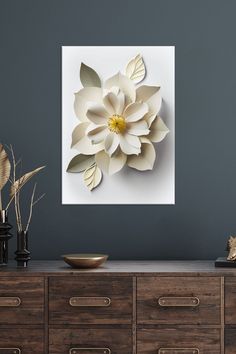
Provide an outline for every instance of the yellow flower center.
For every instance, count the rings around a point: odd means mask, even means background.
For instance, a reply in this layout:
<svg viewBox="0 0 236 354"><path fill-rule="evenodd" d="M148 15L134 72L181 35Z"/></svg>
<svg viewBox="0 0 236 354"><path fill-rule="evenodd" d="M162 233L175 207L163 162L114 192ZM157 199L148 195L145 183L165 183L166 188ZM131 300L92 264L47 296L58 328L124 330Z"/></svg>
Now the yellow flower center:
<svg viewBox="0 0 236 354"><path fill-rule="evenodd" d="M123 133L126 127L126 123L124 117L119 115L114 115L108 119L108 127L110 131L116 133L116 134Z"/></svg>

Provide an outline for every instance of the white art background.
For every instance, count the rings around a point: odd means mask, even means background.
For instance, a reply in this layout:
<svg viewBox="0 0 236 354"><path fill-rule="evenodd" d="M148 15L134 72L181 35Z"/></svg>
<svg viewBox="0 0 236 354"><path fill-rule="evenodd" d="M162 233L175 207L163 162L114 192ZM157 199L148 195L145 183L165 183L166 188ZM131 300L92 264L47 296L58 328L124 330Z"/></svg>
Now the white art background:
<svg viewBox="0 0 236 354"><path fill-rule="evenodd" d="M136 47L117 46L113 47L96 46L70 47L62 47L62 204L175 204L175 155L174 150L175 124L175 95L174 91L175 83L174 71L175 67L174 52L174 47L150 47L146 46ZM143 56L147 73L146 78L138 85L146 85L161 86L161 92L163 100L160 115L171 131L161 143L154 143L157 155L153 170L141 172L126 166L119 172L111 176L103 174L103 180L99 186L90 192L83 182L83 173L67 173L66 170L69 162L79 151L70 148L72 131L76 125L80 123L76 117L73 109L74 93L83 88L80 82L80 66L82 62L91 67L98 73L103 83L108 78L120 71L124 73L128 62L139 53Z"/></svg>

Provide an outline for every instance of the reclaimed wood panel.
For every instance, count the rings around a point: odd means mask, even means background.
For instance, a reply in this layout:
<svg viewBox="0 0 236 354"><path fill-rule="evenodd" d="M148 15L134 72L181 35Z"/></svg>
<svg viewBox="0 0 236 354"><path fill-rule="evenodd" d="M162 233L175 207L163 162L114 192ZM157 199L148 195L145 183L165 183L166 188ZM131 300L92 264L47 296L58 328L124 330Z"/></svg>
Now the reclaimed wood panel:
<svg viewBox="0 0 236 354"><path fill-rule="evenodd" d="M132 300L133 295L132 288L132 277L110 277L109 279L105 278L85 277L51 277L49 280L49 322L52 324L132 324L132 309L133 311ZM69 300L74 297L95 297L110 298L110 306L71 306Z"/></svg>
<svg viewBox="0 0 236 354"><path fill-rule="evenodd" d="M94 269L74 269L65 264L63 261L30 261L30 267L23 269L16 268L16 264L14 261L10 261L7 267L0 267L0 275L5 276L22 276L26 277L31 276L78 276L85 277L93 275L94 276L101 276L108 277L113 275L116 276L126 276L130 275L145 276L158 276L162 277L171 276L191 276L195 277L202 276L200 277L211 276L229 276L236 277L236 268L215 268L214 261L166 261L108 261L101 267Z"/></svg>
<svg viewBox="0 0 236 354"><path fill-rule="evenodd" d="M0 348L18 348L21 350L21 354L45 354L44 345L44 333L43 329L35 328L14 328L8 329L0 328Z"/></svg>
<svg viewBox="0 0 236 354"><path fill-rule="evenodd" d="M225 354L235 354L236 352L236 327L232 327L230 328L226 328L225 333Z"/></svg>
<svg viewBox="0 0 236 354"><path fill-rule="evenodd" d="M220 329L211 329L184 327L181 328L174 327L170 328L142 329L138 329L137 336L137 354L157 354L160 348L177 348L181 349L186 348L195 348L199 349L199 354L220 354Z"/></svg>
<svg viewBox="0 0 236 354"><path fill-rule="evenodd" d="M68 328L60 329L50 329L49 334L49 354L64 354L68 353L71 348L109 348L112 354L132 354L132 329L118 329L120 328L114 329L95 327L97 328L83 329Z"/></svg>
<svg viewBox="0 0 236 354"><path fill-rule="evenodd" d="M0 297L4 298L9 297L16 297L20 299L20 305L16 307L8 306L0 306L0 324L44 324L44 279L41 277L0 277Z"/></svg>
<svg viewBox="0 0 236 354"><path fill-rule="evenodd" d="M220 324L221 304L221 281L219 277L206 277L202 278L186 277L138 277L137 282L137 319L138 323L147 324ZM158 300L163 297L191 297L199 299L199 306L177 306L161 306L158 302Z"/></svg>
<svg viewBox="0 0 236 354"><path fill-rule="evenodd" d="M225 279L225 323L228 324L235 324L236 326L236 278L230 277ZM235 351L236 353L236 349L235 347Z"/></svg>

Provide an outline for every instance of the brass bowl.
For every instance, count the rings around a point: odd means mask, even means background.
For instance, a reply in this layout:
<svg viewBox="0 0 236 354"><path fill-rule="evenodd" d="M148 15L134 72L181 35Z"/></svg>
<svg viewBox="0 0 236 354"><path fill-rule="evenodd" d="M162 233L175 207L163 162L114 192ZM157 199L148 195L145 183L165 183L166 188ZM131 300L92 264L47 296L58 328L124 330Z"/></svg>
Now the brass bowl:
<svg viewBox="0 0 236 354"><path fill-rule="evenodd" d="M67 254L62 256L65 262L74 268L85 268L83 269L90 268L96 268L103 264L107 260L108 256L109 255L99 254Z"/></svg>

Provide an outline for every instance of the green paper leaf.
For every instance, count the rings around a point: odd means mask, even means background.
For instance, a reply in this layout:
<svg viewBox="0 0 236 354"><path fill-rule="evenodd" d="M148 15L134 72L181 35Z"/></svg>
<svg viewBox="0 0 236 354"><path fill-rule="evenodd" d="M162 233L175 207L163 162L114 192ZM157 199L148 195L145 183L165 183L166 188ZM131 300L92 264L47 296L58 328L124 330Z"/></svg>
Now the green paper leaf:
<svg viewBox="0 0 236 354"><path fill-rule="evenodd" d="M94 164L95 160L95 156L93 155L87 155L79 154L75 156L74 156L70 162L67 168L67 172L74 173L82 172Z"/></svg>
<svg viewBox="0 0 236 354"><path fill-rule="evenodd" d="M84 87L101 87L101 81L98 75L95 70L88 66L83 63L81 63L80 72L80 78L81 82Z"/></svg>

